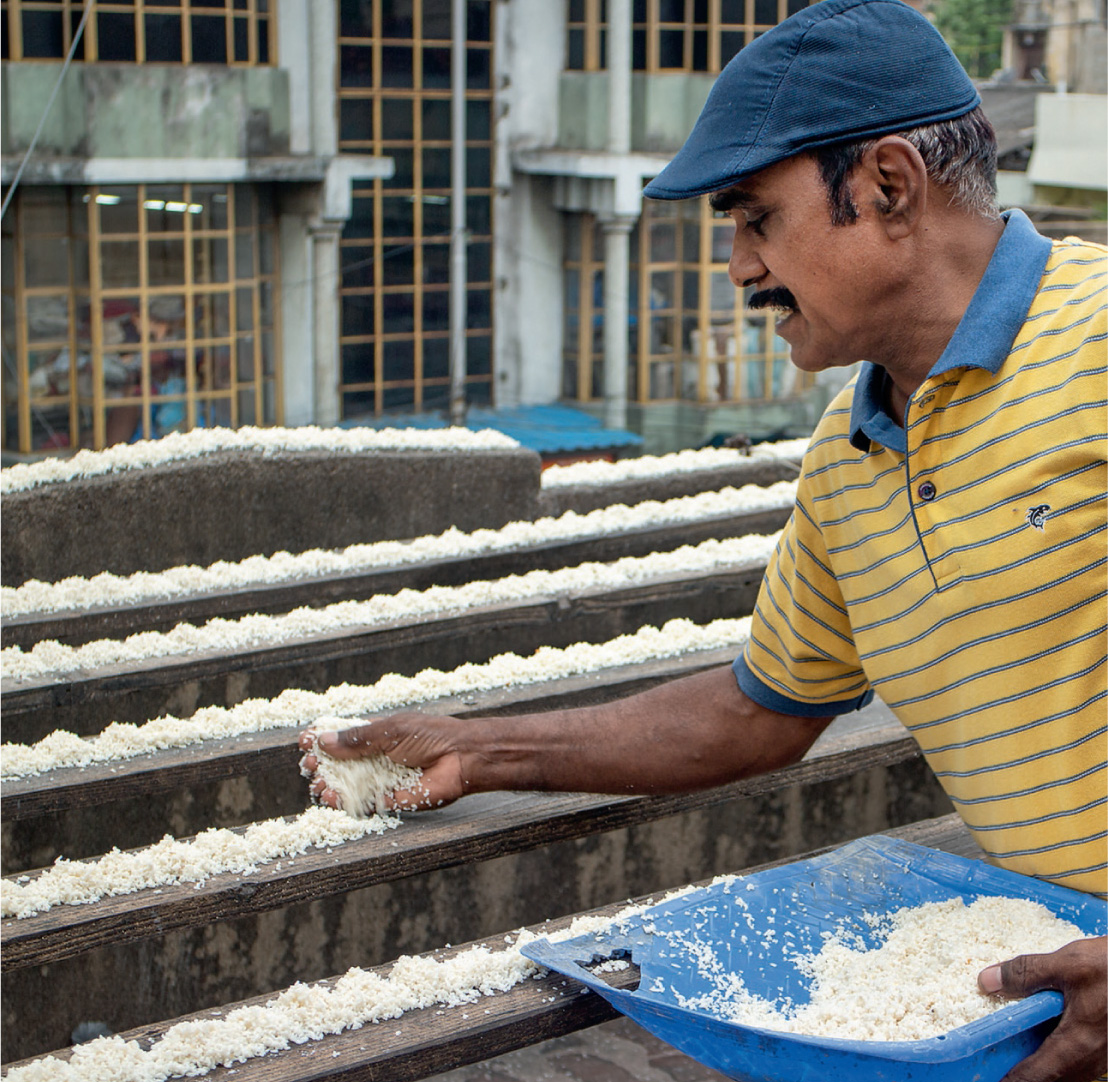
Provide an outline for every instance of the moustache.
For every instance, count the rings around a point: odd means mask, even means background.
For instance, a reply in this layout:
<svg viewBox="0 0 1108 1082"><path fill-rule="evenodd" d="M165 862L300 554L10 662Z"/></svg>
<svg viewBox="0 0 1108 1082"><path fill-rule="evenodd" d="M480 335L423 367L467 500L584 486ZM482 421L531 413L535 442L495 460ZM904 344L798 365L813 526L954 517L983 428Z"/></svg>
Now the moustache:
<svg viewBox="0 0 1108 1082"><path fill-rule="evenodd" d="M799 307L794 296L789 289L782 287L775 287L770 289L757 292L752 295L748 303L748 307L755 310L765 308L771 308L793 312L797 311Z"/></svg>

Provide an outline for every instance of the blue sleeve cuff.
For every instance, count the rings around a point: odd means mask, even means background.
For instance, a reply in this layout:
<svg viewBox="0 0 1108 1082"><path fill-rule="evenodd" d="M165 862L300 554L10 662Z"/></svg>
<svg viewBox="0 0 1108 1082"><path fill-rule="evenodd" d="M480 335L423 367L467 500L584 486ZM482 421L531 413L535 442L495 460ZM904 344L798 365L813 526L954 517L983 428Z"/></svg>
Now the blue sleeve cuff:
<svg viewBox="0 0 1108 1082"><path fill-rule="evenodd" d="M779 713L803 717L832 717L858 710L869 704L875 693L869 688L860 696L842 701L814 703L800 702L789 698L768 687L747 665L744 655L739 655L732 666L739 687L746 696L759 705Z"/></svg>

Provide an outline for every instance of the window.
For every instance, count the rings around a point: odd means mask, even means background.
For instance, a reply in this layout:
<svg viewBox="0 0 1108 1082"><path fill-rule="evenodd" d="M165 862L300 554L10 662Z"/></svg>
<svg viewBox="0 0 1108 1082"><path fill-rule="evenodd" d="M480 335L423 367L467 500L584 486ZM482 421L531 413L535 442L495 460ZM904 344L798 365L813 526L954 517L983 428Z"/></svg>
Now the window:
<svg viewBox="0 0 1108 1082"><path fill-rule="evenodd" d="M451 0L339 0L339 76L340 150L393 157L396 171L392 179L354 184L352 216L342 238L342 413L345 418L403 410L441 409L449 405L449 264L451 217ZM493 200L492 5L490 0L468 0L467 11L466 74L467 371L466 397L473 404L492 400L492 214Z"/></svg>
<svg viewBox="0 0 1108 1082"><path fill-rule="evenodd" d="M565 233L563 360L562 394L564 398L585 401L603 398L603 266L604 238L599 225L592 215L567 215L569 227Z"/></svg>
<svg viewBox="0 0 1108 1082"><path fill-rule="evenodd" d="M271 64L276 53L272 39L275 27L270 0L97 0L73 55L75 60L143 63L160 62L257 66ZM0 6L5 60L60 59L67 56L86 6L84 0L5 0Z"/></svg>
<svg viewBox="0 0 1108 1082"><path fill-rule="evenodd" d="M671 202L647 202L631 240L628 399L642 403L672 399L714 404L794 398L812 385L812 378L790 364L787 345L774 331L775 315L764 310L752 311L745 305L751 291L736 290L726 273L734 225L712 213L706 199ZM603 234L591 215L567 215L563 393L568 400L587 401L602 397L603 341Z"/></svg>
<svg viewBox="0 0 1108 1082"><path fill-rule="evenodd" d="M809 0L632 0L632 70L654 73L668 71L698 71L718 73L737 52L760 34L808 5ZM567 69L596 71L606 69L606 10L602 0L571 0L567 31Z"/></svg>
<svg viewBox="0 0 1108 1082"><path fill-rule="evenodd" d="M3 222L3 448L20 454L85 447L95 448L205 426L279 423L279 352L275 308L278 277L275 221L269 188L221 184L185 184L79 188L21 186Z"/></svg>
<svg viewBox="0 0 1108 1082"><path fill-rule="evenodd" d="M604 69L607 63L606 52L607 14L605 0L570 0L568 8L567 33L567 68L571 70L584 70L591 71Z"/></svg>

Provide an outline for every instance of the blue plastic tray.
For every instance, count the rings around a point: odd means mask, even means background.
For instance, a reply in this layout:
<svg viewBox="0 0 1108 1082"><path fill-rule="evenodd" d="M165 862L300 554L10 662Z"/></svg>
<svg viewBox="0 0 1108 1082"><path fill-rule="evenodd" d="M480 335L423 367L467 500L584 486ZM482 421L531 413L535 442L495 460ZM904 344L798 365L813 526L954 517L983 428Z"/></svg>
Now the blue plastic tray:
<svg viewBox="0 0 1108 1082"><path fill-rule="evenodd" d="M819 950L822 932L845 926L873 945L874 935L862 916L959 896L968 902L983 894L1036 900L1089 935L1106 934L1108 903L1095 897L892 838L871 835L828 854L712 886L651 907L642 914L608 930L560 942L538 940L524 947L522 952L542 966L579 980L649 1031L699 1061L740 1082L952 1082L959 1079L994 1082L1041 1044L1062 1009L1062 995L1046 991L1006 1005L989 1016L926 1041L881 1042L802 1036L741 1025L678 1006L678 996L686 1000L712 991L689 951L673 947L673 932L711 944L724 972L739 973L748 990L771 1000L786 996L797 1004L808 1001L808 982L785 957L799 950ZM584 967L611 958L628 958L641 968L638 990L617 990ZM772 926L778 934L767 946L762 934Z"/></svg>

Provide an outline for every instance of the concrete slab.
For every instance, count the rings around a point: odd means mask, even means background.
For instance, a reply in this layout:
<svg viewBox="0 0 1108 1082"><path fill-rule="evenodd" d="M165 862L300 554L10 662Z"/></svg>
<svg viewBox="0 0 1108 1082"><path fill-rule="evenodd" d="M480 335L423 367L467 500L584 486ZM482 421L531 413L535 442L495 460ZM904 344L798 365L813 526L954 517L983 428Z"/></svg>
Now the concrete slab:
<svg viewBox="0 0 1108 1082"><path fill-rule="evenodd" d="M620 1019L466 1067L434 1076L426 1082L726 1082L726 1077L686 1056L627 1019Z"/></svg>
<svg viewBox="0 0 1108 1082"><path fill-rule="evenodd" d="M70 575L156 571L182 564L207 564L280 551L297 552L439 533L453 525L464 531L502 526L511 521L537 517L541 465L538 454L521 449L462 452L380 451L338 455L321 451L274 453L224 451L137 470L46 485L5 495L0 523L0 564L3 584L16 586L31 578L52 582Z"/></svg>

